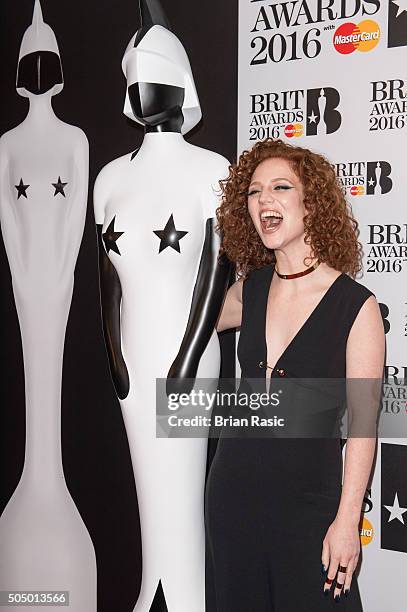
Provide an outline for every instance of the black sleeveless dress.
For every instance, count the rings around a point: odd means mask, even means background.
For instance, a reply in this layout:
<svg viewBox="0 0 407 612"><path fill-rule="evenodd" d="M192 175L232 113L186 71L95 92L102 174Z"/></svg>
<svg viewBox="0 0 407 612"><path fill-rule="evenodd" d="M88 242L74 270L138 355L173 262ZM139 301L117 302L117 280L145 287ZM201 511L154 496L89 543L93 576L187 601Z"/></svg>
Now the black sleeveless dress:
<svg viewBox="0 0 407 612"><path fill-rule="evenodd" d="M321 570L322 543L328 528L336 516L341 494L342 470L342 444L340 438L295 438L279 439L244 437L225 437L221 434L208 476L205 497L207 556L207 612L319 612L338 609L331 593L325 597L323 593L324 576ZM345 273L336 278L292 341L278 360L271 376L269 393L282 377L346 378L346 345L349 332L361 307L372 292ZM267 349L265 332L267 300L275 265L271 264L249 274L243 285L243 302L242 321L237 353L241 367L241 378L259 379L266 392L266 359ZM348 596L342 593L339 604L345 612L363 612L357 581L355 573Z"/></svg>

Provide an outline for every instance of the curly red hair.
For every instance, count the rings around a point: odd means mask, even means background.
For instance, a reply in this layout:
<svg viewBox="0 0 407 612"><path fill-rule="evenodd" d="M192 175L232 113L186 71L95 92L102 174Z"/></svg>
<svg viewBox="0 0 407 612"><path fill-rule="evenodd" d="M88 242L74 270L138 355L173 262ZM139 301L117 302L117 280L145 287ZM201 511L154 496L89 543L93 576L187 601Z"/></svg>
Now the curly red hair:
<svg viewBox="0 0 407 612"><path fill-rule="evenodd" d="M237 276L245 278L250 270L262 267L275 261L274 251L265 247L249 215L247 204L247 194L253 173L259 163L268 158L278 158L287 160L295 173L302 182L304 191L304 205L307 212L304 218L305 243L310 245L312 257L354 277L362 268L362 246L358 240L359 234L358 224L346 199L345 191L337 178L334 167L326 158L305 148L294 146L279 139L268 138L256 143L251 150L246 150L241 154L237 164L232 164L229 169L229 176L219 182L222 197L220 206L216 209L217 227L223 236L220 256L225 255L236 264Z"/></svg>

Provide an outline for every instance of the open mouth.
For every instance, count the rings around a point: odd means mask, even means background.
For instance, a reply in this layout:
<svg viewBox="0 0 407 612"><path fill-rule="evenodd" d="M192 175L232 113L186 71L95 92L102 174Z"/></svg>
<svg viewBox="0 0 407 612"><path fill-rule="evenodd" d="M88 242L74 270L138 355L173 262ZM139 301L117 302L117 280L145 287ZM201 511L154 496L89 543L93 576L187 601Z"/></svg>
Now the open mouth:
<svg viewBox="0 0 407 612"><path fill-rule="evenodd" d="M273 231L279 228L283 220L283 216L278 212L272 209L264 211L260 214L260 221L263 231Z"/></svg>

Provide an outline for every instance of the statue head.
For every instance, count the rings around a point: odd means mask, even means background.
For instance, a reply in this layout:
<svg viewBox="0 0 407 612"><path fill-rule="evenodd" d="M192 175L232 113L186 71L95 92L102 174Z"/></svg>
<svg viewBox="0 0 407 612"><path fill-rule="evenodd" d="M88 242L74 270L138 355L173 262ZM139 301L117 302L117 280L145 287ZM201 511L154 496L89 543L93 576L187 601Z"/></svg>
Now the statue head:
<svg viewBox="0 0 407 612"><path fill-rule="evenodd" d="M162 8L157 0L140 0L141 27L131 39L125 52L122 62L122 68L127 81L126 96L124 108L124 114L133 120L145 126L153 126L165 122L166 116L170 116L178 106L182 115L181 133L186 134L201 120L201 110L188 56L181 42L172 32Z"/></svg>
<svg viewBox="0 0 407 612"><path fill-rule="evenodd" d="M25 31L20 48L17 72L16 84L17 92L24 97L30 97L34 95L41 95L48 92L52 95L59 93L63 87L63 74L57 41L54 32L43 20L40 0L35 0L32 24Z"/></svg>

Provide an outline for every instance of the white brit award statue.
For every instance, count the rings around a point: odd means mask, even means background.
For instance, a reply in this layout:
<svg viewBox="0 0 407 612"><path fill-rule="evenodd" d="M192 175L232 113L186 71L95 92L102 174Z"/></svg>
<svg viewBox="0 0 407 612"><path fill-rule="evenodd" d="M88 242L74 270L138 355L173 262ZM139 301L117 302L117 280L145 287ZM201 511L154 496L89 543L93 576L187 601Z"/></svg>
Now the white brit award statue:
<svg viewBox="0 0 407 612"><path fill-rule="evenodd" d="M127 82L124 114L144 126L145 134L140 149L114 160L102 169L95 183L94 208L99 240L101 297L104 332L112 377L120 402L128 439L138 498L142 544L142 582L134 612L205 612L204 490L207 442L206 438L156 438L156 378L167 379L172 389L188 389L196 377L215 379L215 391L220 368L220 347L215 327L226 293L231 270L230 262L219 255L220 237L215 229L216 208L219 204L218 181L228 175L229 161L217 154L187 143L183 136L200 121L201 111L187 54L179 39L172 32L158 1L140 0L141 27L131 39L123 57L122 66Z"/></svg>
<svg viewBox="0 0 407 612"><path fill-rule="evenodd" d="M74 270L83 233L87 203L88 179L88 142L83 130L60 121L53 112L51 98L63 89L63 75L57 42L53 30L43 21L40 3L36 0L32 23L25 32L20 49L17 77L17 93L29 99L29 112L22 123L0 138L0 216L2 233L10 268L14 295L21 333L24 364L26 409L26 438L24 467L21 478L0 519L0 591L49 591L57 609L65 596L51 593L57 591L68 591L70 612L96 612L96 560L92 541L66 486L61 458L61 383L64 341L74 282ZM33 610L43 610L44 594L38 594L27 601ZM0 609L16 610L11 604Z"/></svg>

